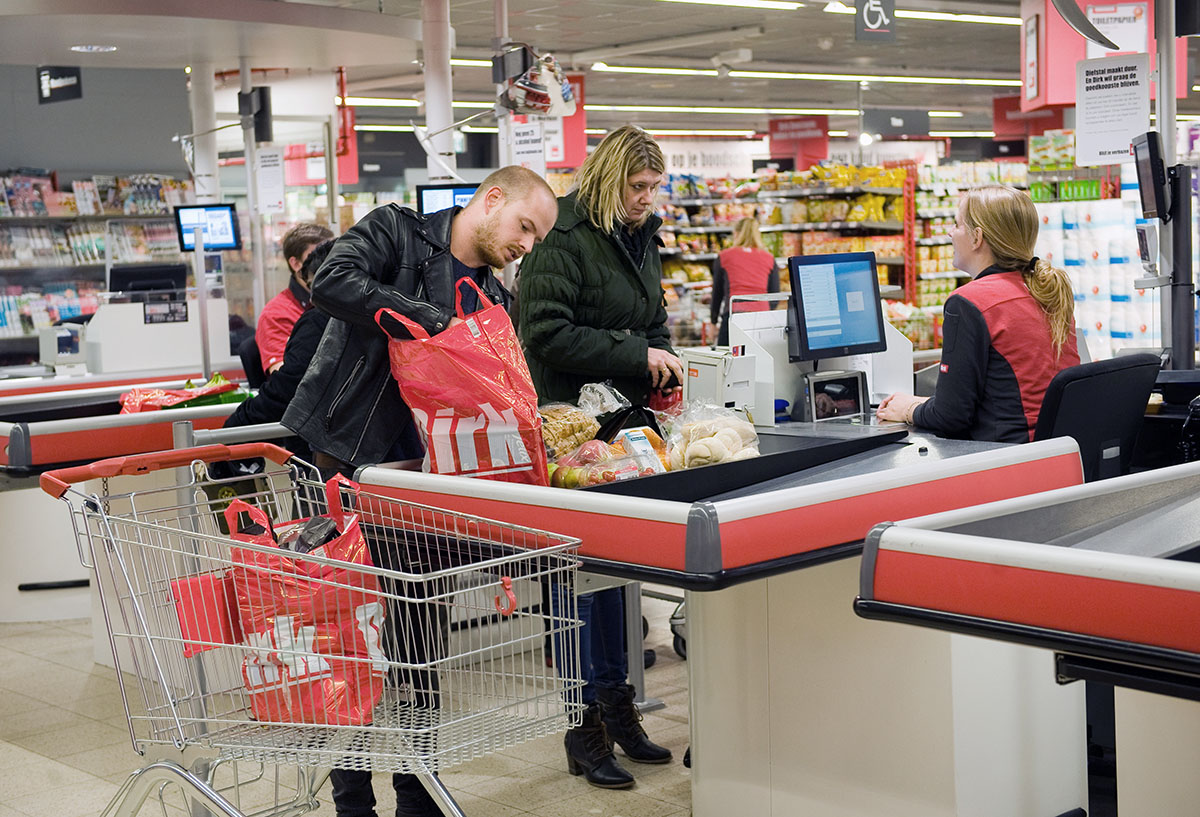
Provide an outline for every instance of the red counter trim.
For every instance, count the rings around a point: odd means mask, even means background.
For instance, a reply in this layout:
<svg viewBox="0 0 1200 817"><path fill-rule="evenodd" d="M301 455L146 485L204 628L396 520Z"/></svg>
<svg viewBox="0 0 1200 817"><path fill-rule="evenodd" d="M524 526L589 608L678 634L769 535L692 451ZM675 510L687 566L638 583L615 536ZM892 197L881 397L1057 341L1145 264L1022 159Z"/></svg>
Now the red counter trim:
<svg viewBox="0 0 1200 817"><path fill-rule="evenodd" d="M1079 484L1083 478L1078 454L1069 454L929 481L728 522L721 523L722 563L726 570L864 539L872 526L883 521L895 521Z"/></svg>
<svg viewBox="0 0 1200 817"><path fill-rule="evenodd" d="M898 551L879 550L874 577L874 599L883 602L1107 638L1132 643L1200 653L1200 632L1194 624L1200 619L1200 594L1192 591Z"/></svg>
<svg viewBox="0 0 1200 817"><path fill-rule="evenodd" d="M0 397L6 397L100 388L173 380L184 381L190 379L194 381L203 378L203 374L198 370L191 373L144 376L125 377L115 372L110 379L84 382L67 379L57 382L39 378L30 378L30 386L16 386L0 390ZM223 376L232 381L245 381L245 373L239 368L227 368L219 371Z"/></svg>
<svg viewBox="0 0 1200 817"><path fill-rule="evenodd" d="M0 466L4 466L9 465L8 447L10 440L9 434L4 434L0 436Z"/></svg>
<svg viewBox="0 0 1200 817"><path fill-rule="evenodd" d="M459 495L374 485L366 485L363 490L376 494L579 538L581 555L648 566L683 570L687 525L683 524L640 519L569 509L552 508Z"/></svg>
<svg viewBox="0 0 1200 817"><path fill-rule="evenodd" d="M30 433L31 462L33 466L89 460L169 449L173 448L172 424L176 417L166 410L163 421L141 425L94 429L57 433ZM192 419L194 429L220 429L226 419L226 415Z"/></svg>

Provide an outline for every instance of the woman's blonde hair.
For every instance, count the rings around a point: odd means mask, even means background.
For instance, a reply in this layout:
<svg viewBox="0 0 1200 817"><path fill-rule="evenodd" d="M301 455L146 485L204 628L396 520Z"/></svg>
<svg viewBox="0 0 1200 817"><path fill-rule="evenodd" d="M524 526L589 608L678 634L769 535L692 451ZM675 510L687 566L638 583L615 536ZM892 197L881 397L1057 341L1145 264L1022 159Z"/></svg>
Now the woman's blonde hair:
<svg viewBox="0 0 1200 817"><path fill-rule="evenodd" d="M626 182L630 177L648 169L664 174L666 167L661 149L651 136L637 126L627 125L610 132L587 158L577 174L575 185L577 200L583 207L591 224L604 232L612 232L625 221L624 195Z"/></svg>
<svg viewBox="0 0 1200 817"><path fill-rule="evenodd" d="M1039 230L1039 217L1029 195L1004 185L989 185L969 189L964 195L960 204L960 213L964 225L970 229L980 229L998 267L1005 270L1020 270L1030 293L1047 315L1052 340L1057 356L1073 331L1074 294L1067 273L1034 256L1034 250Z"/></svg>
<svg viewBox="0 0 1200 817"><path fill-rule="evenodd" d="M747 217L739 220L735 225L732 240L732 247L751 247L759 249L765 249L757 221L753 218Z"/></svg>

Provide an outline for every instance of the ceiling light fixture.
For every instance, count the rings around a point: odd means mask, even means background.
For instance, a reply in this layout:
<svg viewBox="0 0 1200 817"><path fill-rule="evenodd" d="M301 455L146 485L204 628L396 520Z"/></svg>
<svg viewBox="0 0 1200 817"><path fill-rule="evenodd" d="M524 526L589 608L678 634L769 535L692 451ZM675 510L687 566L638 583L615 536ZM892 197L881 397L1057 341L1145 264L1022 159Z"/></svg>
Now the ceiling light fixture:
<svg viewBox="0 0 1200 817"><path fill-rule="evenodd" d="M465 125L461 129L461 130L468 133L499 133L499 127Z"/></svg>
<svg viewBox="0 0 1200 817"><path fill-rule="evenodd" d="M659 0L663 2L671 2L733 7L740 8L754 8L772 10L791 11L802 7L806 4L799 2L786 2L782 0Z"/></svg>
<svg viewBox="0 0 1200 817"><path fill-rule="evenodd" d="M928 135L932 137L947 138L993 138L996 134L992 131L980 130L976 131L966 130L953 131L949 130L943 131L935 131L931 130Z"/></svg>
<svg viewBox="0 0 1200 817"><path fill-rule="evenodd" d="M413 132L415 128L411 125L370 124L358 123L354 127L354 131L371 132Z"/></svg>
<svg viewBox="0 0 1200 817"><path fill-rule="evenodd" d="M829 130L826 134L830 137L849 137L849 132L845 130Z"/></svg>
<svg viewBox="0 0 1200 817"><path fill-rule="evenodd" d="M896 9L894 14L898 18L904 18L966 23L989 24L1017 26L1021 25L1022 19L1018 17L994 15L965 14L916 10ZM824 6L823 11L830 13L847 14L855 14L855 8L847 5L839 0L834 0Z"/></svg>
<svg viewBox="0 0 1200 817"><path fill-rule="evenodd" d="M451 66L476 67L486 67L490 68L492 65L492 60L479 59L451 58L449 62Z"/></svg>
<svg viewBox="0 0 1200 817"><path fill-rule="evenodd" d="M119 50L117 46L113 45L83 44L70 46L70 50L74 52L91 54L104 53L111 53Z"/></svg>
<svg viewBox="0 0 1200 817"><path fill-rule="evenodd" d="M744 70L736 69L728 71L728 76L738 78L778 79L820 81L861 82L883 82L903 84L963 85L997 87L1019 87L1023 82L1019 79L943 77L892 75L876 75ZM696 76L718 76L718 70L646 66L616 66L601 62L594 62L591 66L592 70L600 72Z"/></svg>
<svg viewBox="0 0 1200 817"><path fill-rule="evenodd" d="M346 96L345 105L352 107L393 107L414 108L421 107L422 102L416 99ZM477 109L481 110L494 108L495 103L490 101L455 100L451 102L452 107L458 108ZM341 97L335 97L335 104L342 104Z"/></svg>
<svg viewBox="0 0 1200 817"><path fill-rule="evenodd" d="M942 111L931 111L928 112L929 117L934 118L962 118L965 114L961 111L952 111L948 110Z"/></svg>
<svg viewBox="0 0 1200 817"><path fill-rule="evenodd" d="M858 109L796 108L684 106L637 105L619 105L585 104L584 108L588 111L623 112L739 114L777 114L858 116Z"/></svg>
<svg viewBox="0 0 1200 817"><path fill-rule="evenodd" d="M717 136L751 138L757 136L758 132L752 129L676 129L647 127L643 129L652 135L665 136Z"/></svg>

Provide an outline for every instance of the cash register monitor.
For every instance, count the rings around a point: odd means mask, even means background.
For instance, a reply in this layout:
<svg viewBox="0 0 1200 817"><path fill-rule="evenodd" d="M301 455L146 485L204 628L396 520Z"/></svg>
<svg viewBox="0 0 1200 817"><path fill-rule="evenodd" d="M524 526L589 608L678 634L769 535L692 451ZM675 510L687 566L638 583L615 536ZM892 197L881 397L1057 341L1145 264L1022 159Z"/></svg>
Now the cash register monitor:
<svg viewBox="0 0 1200 817"><path fill-rule="evenodd" d="M460 184L439 184L417 185L416 189L418 212L426 215L455 206L465 207L474 195L479 185Z"/></svg>
<svg viewBox="0 0 1200 817"><path fill-rule="evenodd" d="M185 300L189 269L186 264L137 264L112 267L109 273L108 291L116 293L124 293L129 294L131 302L144 302L148 300Z"/></svg>
<svg viewBox="0 0 1200 817"><path fill-rule="evenodd" d="M791 291L788 307L788 349L790 362L821 360L830 358L882 352L886 347L875 256L873 252L795 256L788 259Z"/></svg>
<svg viewBox="0 0 1200 817"><path fill-rule="evenodd" d="M1162 154L1161 138L1156 130L1132 137L1131 144L1135 159L1135 165L1143 216L1147 219L1158 218L1165 222L1169 220L1169 198L1167 173Z"/></svg>

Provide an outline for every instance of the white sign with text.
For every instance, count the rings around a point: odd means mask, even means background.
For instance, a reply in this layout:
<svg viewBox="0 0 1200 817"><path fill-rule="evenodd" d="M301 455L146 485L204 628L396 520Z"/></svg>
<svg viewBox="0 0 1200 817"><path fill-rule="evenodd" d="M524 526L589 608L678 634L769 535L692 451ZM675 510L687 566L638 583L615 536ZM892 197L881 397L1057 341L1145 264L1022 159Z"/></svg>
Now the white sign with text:
<svg viewBox="0 0 1200 817"><path fill-rule="evenodd" d="M1130 146L1133 136L1150 130L1149 54L1139 53L1079 61L1076 65L1076 165L1081 166L1095 166L1133 162Z"/></svg>

